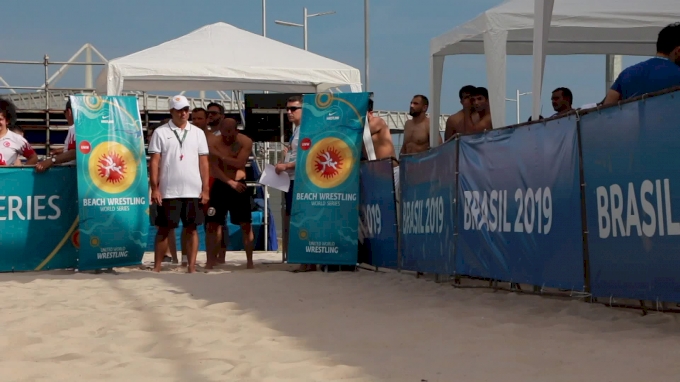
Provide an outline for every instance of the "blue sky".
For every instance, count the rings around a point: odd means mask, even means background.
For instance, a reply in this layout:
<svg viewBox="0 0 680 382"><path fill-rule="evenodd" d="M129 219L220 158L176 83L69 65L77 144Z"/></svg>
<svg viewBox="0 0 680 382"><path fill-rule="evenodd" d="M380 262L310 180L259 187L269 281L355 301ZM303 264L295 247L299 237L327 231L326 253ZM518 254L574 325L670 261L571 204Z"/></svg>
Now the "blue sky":
<svg viewBox="0 0 680 382"><path fill-rule="evenodd" d="M207 24L222 21L252 32L262 33L261 0L197 0L193 1L155 0L118 0L111 2L64 0L52 3L33 1L5 0L11 12L3 14L3 28L6 37L0 43L2 59L39 61L47 53L51 60L67 61L84 43L90 42L108 59L123 56L181 36ZM471 2L439 0L412 1L406 0L371 0L370 69L370 88L375 94L376 109L406 111L412 95L420 93L429 95L429 43L431 39L475 17L486 10L500 4L502 0L476 0ZM275 19L301 23L303 6L313 13L335 10L337 14L309 19L309 51L349 64L364 71L363 0L268 0L267 5L267 36L291 45L302 47L302 29L273 24ZM543 115L552 114L549 91L561 86L571 87L577 106L602 100L605 92L605 56L552 56L547 58L543 94ZM486 86L485 60L482 55L447 57L444 71L442 111L450 114L460 108L456 93L460 87L467 84ZM507 98L514 98L516 88L526 93L531 90L531 56L515 56L508 58ZM0 75L12 86L41 86L44 75L42 66L0 64ZM74 67L58 83L58 87L84 87L84 68ZM530 113L530 95L521 98L521 118L526 121ZM506 123L513 123L516 117L515 104L508 101ZM624 57L624 68L638 61L642 58ZM50 66L52 74L58 66Z"/></svg>

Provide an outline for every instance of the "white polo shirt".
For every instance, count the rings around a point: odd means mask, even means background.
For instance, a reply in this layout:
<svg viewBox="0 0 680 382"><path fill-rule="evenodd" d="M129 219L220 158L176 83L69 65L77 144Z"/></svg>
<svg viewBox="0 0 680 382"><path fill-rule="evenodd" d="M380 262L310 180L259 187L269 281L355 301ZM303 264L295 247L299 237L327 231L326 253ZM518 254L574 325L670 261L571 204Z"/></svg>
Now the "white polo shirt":
<svg viewBox="0 0 680 382"><path fill-rule="evenodd" d="M199 165L199 156L208 155L209 151L205 134L201 129L187 122L185 129L178 128L171 121L155 129L152 135L148 148L148 154L161 154L159 177L159 190L163 199L189 198L199 198L202 191L202 184ZM180 140L184 138L181 146Z"/></svg>

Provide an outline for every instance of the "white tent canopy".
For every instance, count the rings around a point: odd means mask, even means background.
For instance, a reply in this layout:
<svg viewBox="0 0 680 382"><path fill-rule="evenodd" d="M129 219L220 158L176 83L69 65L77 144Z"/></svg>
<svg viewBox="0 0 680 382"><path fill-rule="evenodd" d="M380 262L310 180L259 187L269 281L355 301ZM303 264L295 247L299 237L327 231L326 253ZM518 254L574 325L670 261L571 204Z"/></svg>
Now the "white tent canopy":
<svg viewBox="0 0 680 382"><path fill-rule="evenodd" d="M118 96L123 91L144 91L239 90L312 93L323 91L339 86L350 85L352 92L361 91L361 76L359 70L347 65L221 22L205 26L181 37L127 56L110 60L97 79L97 92Z"/></svg>
<svg viewBox="0 0 680 382"><path fill-rule="evenodd" d="M656 0L647 2L636 0L558 0L549 0L544 4L535 4L535 0L510 0L485 12L473 20L431 40L430 46L431 60L431 85L432 121L437 121L440 114L440 103L444 58L449 55L468 54L486 54L487 74L492 117L495 127L505 126L506 66L506 55L530 55L534 53L534 12L538 10L540 19L537 23L544 30L537 30L538 34L548 39L547 43L539 43L536 49L534 81L542 82L544 55L605 54L652 56L656 51L655 45L658 33L664 26L680 20L680 0ZM540 92L533 92L534 110L540 107ZM435 123L431 122L431 131L435 131ZM552 21L549 16L552 7Z"/></svg>

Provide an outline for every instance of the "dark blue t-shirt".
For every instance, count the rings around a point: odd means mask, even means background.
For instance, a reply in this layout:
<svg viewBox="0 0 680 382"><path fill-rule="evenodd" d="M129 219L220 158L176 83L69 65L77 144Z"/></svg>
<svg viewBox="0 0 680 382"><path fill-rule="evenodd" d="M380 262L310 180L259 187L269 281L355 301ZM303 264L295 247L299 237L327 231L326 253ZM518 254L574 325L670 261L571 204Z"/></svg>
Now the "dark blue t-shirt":
<svg viewBox="0 0 680 382"><path fill-rule="evenodd" d="M655 92L676 86L680 86L680 66L665 58L660 57L656 57L627 68L623 70L610 89L620 92L623 100L649 93Z"/></svg>

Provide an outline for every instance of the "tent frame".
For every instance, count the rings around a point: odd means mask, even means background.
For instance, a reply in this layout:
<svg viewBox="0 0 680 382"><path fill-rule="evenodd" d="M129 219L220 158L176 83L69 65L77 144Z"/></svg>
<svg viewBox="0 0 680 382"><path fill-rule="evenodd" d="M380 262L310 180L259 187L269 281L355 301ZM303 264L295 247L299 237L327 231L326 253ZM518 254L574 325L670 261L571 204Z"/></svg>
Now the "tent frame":
<svg viewBox="0 0 680 382"><path fill-rule="evenodd" d="M506 70L506 54L528 55L533 54L532 91L532 117L537 118L541 107L540 100L546 54L589 54L653 56L655 52L656 36L661 28L676 21L680 13L679 3L672 0L657 0L653 3L656 12L647 5L634 0L558 0L556 5L554 0L509 0L468 22L432 39L430 43L430 99L432 114L430 122L431 147L438 145L435 134L438 130L436 122L441 114L441 95L444 60L446 56L462 54L485 54L491 114L495 129L505 126ZM597 34L592 31L596 28L603 32ZM611 75L609 66L607 72Z"/></svg>

